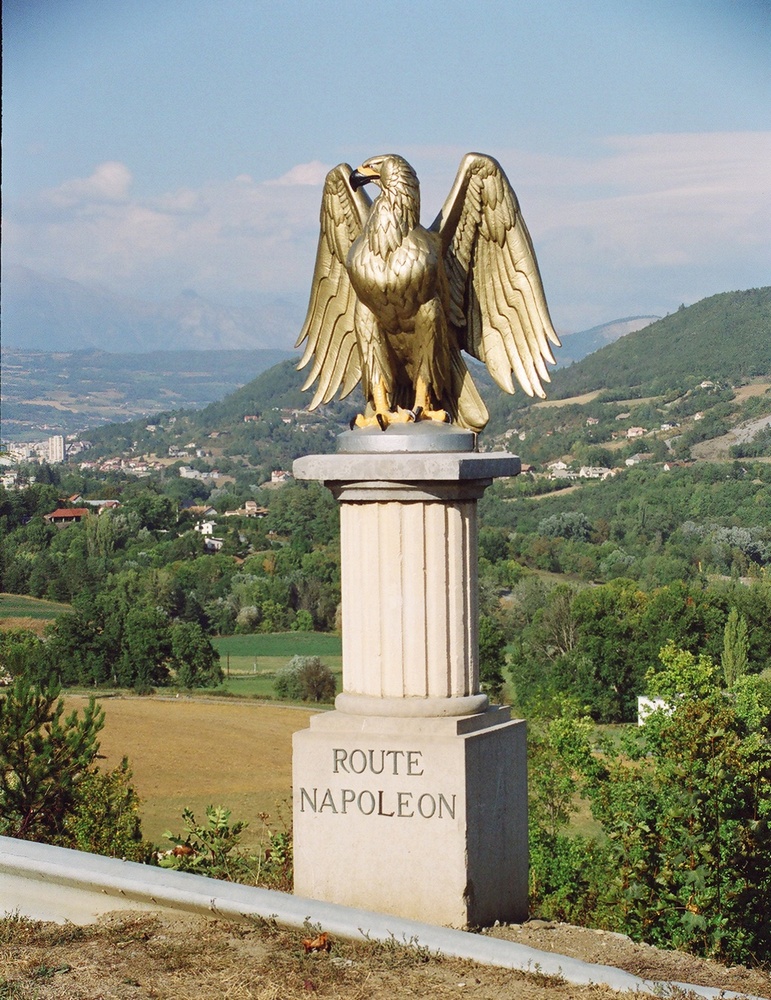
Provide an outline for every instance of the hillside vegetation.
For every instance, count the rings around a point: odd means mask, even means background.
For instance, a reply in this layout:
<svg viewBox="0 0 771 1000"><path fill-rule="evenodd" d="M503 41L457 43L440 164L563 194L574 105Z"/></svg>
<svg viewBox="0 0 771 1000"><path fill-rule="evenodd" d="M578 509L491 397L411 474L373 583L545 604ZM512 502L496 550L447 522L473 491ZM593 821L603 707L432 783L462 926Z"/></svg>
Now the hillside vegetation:
<svg viewBox="0 0 771 1000"><path fill-rule="evenodd" d="M548 399L559 400L602 389L596 400L547 413L519 390L512 397L498 390L482 365L472 361L472 371L490 410L490 423L479 439L482 450L503 447L516 451L525 462L538 464L561 458L577 445L590 446L610 441L612 432L638 424L680 423L690 418L674 457L689 457L691 445L725 433L736 422L767 413L767 405L742 399L732 406L734 387L752 378L771 377L771 288L717 295L627 335L568 368L554 371ZM91 433L94 455L167 455L169 446L191 442L212 452L211 460L202 467L237 475L239 469L258 469L266 480L271 468L286 468L299 454L333 451L336 437L362 405L360 390L309 413L310 394L301 390L305 376L291 360L273 367L223 399L195 412L168 411L155 415L151 431L144 420L107 427ZM694 430L692 417L710 409L709 419ZM668 455L669 447L652 448L659 459ZM587 429L588 418L599 420L602 426ZM629 410L624 425L613 422ZM699 388L701 382L713 382L712 387ZM618 456L625 459L636 449Z"/></svg>
<svg viewBox="0 0 771 1000"><path fill-rule="evenodd" d="M728 292L712 296L662 319L603 348L569 368L556 372L549 395L554 398L565 398L598 389L610 390L634 387L639 395L655 395L676 387L692 385L706 379L727 381L733 384L771 372L771 286L745 291Z"/></svg>

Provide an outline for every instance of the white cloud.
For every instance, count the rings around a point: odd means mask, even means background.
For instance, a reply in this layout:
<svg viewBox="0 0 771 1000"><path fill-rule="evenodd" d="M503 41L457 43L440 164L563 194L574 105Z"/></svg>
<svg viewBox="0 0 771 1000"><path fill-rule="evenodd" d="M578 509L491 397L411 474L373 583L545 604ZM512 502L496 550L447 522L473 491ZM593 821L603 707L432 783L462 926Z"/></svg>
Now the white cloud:
<svg viewBox="0 0 771 1000"><path fill-rule="evenodd" d="M612 316L646 312L663 313L718 292L767 284L771 281L771 185L767 165L771 160L771 133L704 133L610 137L595 155L568 158L528 156L517 152L501 156L516 187L521 182L522 206L536 246L553 312L565 329L582 329Z"/></svg>
<svg viewBox="0 0 771 1000"><path fill-rule="evenodd" d="M315 248L320 192L309 184L307 164L298 170L299 182L291 185L288 181L256 183L247 175L196 189L182 189L151 198L118 198L120 191L126 192L131 173L120 164L104 164L90 178L76 178L42 194L36 203L24 206L17 216L11 209L5 231L7 258L42 272L57 274L85 283L98 283L126 294L170 297L187 286L221 300L245 292L293 293L310 280Z"/></svg>
<svg viewBox="0 0 771 1000"><path fill-rule="evenodd" d="M330 167L318 161L312 161L307 163L297 165L275 181L266 182L272 185L306 185L319 186L323 184Z"/></svg>
<svg viewBox="0 0 771 1000"><path fill-rule="evenodd" d="M540 156L516 150L495 150L517 190L534 240L555 319L563 329L577 329L634 312L663 312L718 291L767 283L771 278L771 187L766 168L771 159L771 133L714 133L609 137L599 149L580 156ZM100 164L88 178L73 178L25 206L11 207L5 226L5 258L34 269L108 287L127 294L169 297L187 286L220 300L256 292L307 294L318 235L319 189L328 168L320 162L299 164L277 179L258 183L248 175L144 199L131 194L132 172L122 163ZM451 149L405 150L424 178L424 221L430 221L449 189L463 152Z"/></svg>
<svg viewBox="0 0 771 1000"><path fill-rule="evenodd" d="M771 159L771 134L741 133L735 134L637 136L609 140L610 155L576 165L573 184L568 184L560 198L552 200L547 226L557 231L576 227L594 234L599 246L619 256L618 263L631 267L698 262L716 254L736 255L750 248L767 248L771 220L771 188L767 166Z"/></svg>
<svg viewBox="0 0 771 1000"><path fill-rule="evenodd" d="M130 170L122 163L115 161L108 161L97 166L92 175L86 178L77 178L66 181L57 188L44 192L42 197L55 206L65 208L88 202L104 203L125 201L128 197L133 178Z"/></svg>

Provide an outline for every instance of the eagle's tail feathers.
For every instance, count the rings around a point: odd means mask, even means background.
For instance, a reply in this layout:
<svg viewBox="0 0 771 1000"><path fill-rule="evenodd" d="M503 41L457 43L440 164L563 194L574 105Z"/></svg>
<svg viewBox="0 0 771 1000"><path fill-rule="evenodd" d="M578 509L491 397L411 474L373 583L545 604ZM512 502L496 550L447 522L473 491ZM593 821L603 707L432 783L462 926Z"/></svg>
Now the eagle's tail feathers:
<svg viewBox="0 0 771 1000"><path fill-rule="evenodd" d="M453 419L461 426L478 433L484 428L488 421L489 415L487 408L474 382L463 357L459 351L452 351L451 376L452 387L451 394L457 401L457 412L452 413Z"/></svg>

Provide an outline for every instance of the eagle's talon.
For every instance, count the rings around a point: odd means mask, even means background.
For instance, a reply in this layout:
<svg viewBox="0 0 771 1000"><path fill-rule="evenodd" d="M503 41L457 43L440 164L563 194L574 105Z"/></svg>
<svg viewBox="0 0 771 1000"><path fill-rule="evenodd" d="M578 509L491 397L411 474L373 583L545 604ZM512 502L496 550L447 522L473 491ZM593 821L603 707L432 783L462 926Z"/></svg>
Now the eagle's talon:
<svg viewBox="0 0 771 1000"><path fill-rule="evenodd" d="M357 425L357 415L355 415L350 419L349 424L349 426L350 430L354 430L354 429Z"/></svg>
<svg viewBox="0 0 771 1000"><path fill-rule="evenodd" d="M423 412L423 406L416 406L413 411L414 417L415 422L419 421Z"/></svg>
<svg viewBox="0 0 771 1000"><path fill-rule="evenodd" d="M377 412L376 417L377 421L382 431L387 431L388 423L386 419L383 414Z"/></svg>

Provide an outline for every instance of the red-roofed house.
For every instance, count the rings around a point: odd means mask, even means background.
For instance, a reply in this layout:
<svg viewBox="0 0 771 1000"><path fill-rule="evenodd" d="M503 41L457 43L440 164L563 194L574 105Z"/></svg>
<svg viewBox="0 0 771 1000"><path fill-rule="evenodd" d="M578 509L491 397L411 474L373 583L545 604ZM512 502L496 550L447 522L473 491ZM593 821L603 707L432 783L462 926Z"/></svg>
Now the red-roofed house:
<svg viewBox="0 0 771 1000"><path fill-rule="evenodd" d="M52 512L44 516L44 520L60 527L65 525L79 522L84 518L88 516L90 512L88 508L82 507L74 508L58 508Z"/></svg>

